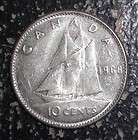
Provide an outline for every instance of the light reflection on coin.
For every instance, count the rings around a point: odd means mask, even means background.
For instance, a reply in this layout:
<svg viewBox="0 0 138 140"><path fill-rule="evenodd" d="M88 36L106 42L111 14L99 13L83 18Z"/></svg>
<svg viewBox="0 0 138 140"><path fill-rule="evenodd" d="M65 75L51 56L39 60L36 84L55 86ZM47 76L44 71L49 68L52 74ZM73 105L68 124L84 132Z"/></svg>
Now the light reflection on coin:
<svg viewBox="0 0 138 140"><path fill-rule="evenodd" d="M65 11L63 12L55 13L47 16L37 21L27 29L19 41L14 52L12 63L12 79L15 90L20 100L27 110L34 116L40 120L49 124L60 127L69 128L81 127L96 121L109 112L117 102L121 95L125 86L127 71L127 65L124 50L118 38L110 28L98 19L90 15L79 12Z"/></svg>

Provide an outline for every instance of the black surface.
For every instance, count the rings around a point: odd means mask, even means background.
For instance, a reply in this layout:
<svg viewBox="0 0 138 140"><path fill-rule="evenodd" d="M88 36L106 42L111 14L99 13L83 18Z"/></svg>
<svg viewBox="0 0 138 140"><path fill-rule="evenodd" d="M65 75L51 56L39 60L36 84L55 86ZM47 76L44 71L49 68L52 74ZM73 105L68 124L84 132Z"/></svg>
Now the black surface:
<svg viewBox="0 0 138 140"><path fill-rule="evenodd" d="M138 140L138 42L138 2L135 0L91 0L1 0L0 3L0 140L49 140L53 139L78 140ZM10 66L11 56L15 47L15 45L21 35L26 28L39 17L54 11L69 10L77 10L87 12L94 15L98 17L108 24L120 37L127 53L128 63L128 76L127 85L124 93L121 100L119 102L112 110L111 112L99 121L90 126L85 127L77 129L68 130L50 127L40 122L31 116L28 112L24 110L22 106L18 101L14 92L11 84L10 71Z"/></svg>

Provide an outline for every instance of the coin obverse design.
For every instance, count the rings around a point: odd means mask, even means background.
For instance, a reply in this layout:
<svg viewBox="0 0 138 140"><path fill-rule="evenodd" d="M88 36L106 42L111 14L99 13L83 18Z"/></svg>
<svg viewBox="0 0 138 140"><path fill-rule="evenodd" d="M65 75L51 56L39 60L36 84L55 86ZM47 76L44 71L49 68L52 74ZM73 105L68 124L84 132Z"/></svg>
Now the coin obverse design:
<svg viewBox="0 0 138 140"><path fill-rule="evenodd" d="M65 11L61 12L55 13L46 16L38 20L27 29L17 44L13 55L12 64L12 80L15 91L19 99L23 105L33 116L46 123L54 126L66 128L74 128L84 126L93 123L109 112L117 102L123 91L125 85L127 73L127 64L124 50L119 40L113 31L104 23L100 20L88 14L72 11Z"/></svg>

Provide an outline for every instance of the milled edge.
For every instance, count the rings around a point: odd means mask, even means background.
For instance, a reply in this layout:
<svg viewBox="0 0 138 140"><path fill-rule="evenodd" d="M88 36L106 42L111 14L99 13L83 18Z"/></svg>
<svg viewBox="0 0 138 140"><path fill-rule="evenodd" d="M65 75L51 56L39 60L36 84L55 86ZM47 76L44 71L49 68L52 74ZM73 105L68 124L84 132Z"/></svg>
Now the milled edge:
<svg viewBox="0 0 138 140"><path fill-rule="evenodd" d="M89 14L81 12L75 11L63 11L59 12L56 12L45 16L41 18L31 25L25 32L21 37L15 48L13 55L11 67L11 72L12 80L15 92L16 92L17 96L23 105L25 109L29 111L32 115L41 121L53 126L57 127L66 128L76 128L81 127L92 124L94 122L95 122L100 119L108 113L116 104L120 98L122 94L125 87L127 76L127 60L125 51L119 39L115 33L103 22L97 18ZM94 20L104 27L113 37L115 39L121 54L122 54L123 66L124 64L123 71L123 78L121 83L120 88L114 100L104 109L98 114L90 119L80 122L73 123L69 123L55 122L44 117L32 109L31 108L25 100L21 94L20 90L19 90L17 81L16 76L16 60L19 50L20 46L21 47L24 40L27 35L37 26L38 26L46 21L59 16L63 16L66 15L74 15L79 16L90 19Z"/></svg>

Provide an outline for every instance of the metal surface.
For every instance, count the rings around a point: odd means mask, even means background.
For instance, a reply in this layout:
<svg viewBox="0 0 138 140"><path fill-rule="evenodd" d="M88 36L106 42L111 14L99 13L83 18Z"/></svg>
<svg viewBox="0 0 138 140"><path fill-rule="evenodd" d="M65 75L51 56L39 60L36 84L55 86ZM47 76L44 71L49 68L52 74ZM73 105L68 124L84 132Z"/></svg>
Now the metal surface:
<svg viewBox="0 0 138 140"><path fill-rule="evenodd" d="M81 12L65 11L63 12L55 13L47 16L37 21L27 29L19 41L14 52L12 63L12 74L13 84L17 95L22 103L29 112L40 120L49 124L60 127L69 128L73 128L83 126L91 123L99 119L107 113L117 102L120 97L126 82L127 68L125 53L123 48L119 40L112 30L100 20L90 15Z"/></svg>

